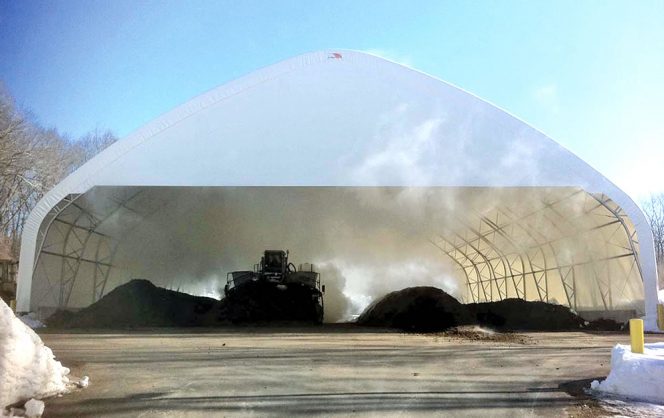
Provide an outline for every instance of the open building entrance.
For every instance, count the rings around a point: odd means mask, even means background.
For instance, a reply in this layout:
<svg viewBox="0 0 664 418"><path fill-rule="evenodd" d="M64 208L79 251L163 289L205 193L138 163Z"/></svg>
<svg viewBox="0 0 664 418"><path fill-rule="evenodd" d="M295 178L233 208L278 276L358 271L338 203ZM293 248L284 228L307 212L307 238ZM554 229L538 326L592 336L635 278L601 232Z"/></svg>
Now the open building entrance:
<svg viewBox="0 0 664 418"><path fill-rule="evenodd" d="M600 317L623 319L644 313L643 286L639 262L639 246L632 222L617 204L606 196L571 187L523 187L505 188L451 187L96 187L81 195L69 195L50 210L39 230L29 308L45 316L59 308L81 308L93 303L114 288L134 278L146 278L157 285L201 295L222 296L227 271L251 269L265 249L288 249L295 263L313 263L321 273L322 283L327 285L326 306L334 310L333 320L345 319L384 293L414 285L436 285L466 303L518 298L566 305L588 319Z"/></svg>

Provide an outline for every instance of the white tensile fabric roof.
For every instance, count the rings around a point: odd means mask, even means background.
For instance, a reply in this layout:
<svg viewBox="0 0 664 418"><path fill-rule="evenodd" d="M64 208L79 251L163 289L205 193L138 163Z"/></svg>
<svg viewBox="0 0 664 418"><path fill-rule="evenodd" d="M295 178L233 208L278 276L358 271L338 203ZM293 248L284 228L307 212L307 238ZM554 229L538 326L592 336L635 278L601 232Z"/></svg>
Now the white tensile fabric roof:
<svg viewBox="0 0 664 418"><path fill-rule="evenodd" d="M329 193L378 190L387 191L381 198L387 206L394 191L411 193L414 189L427 196L427 214L437 210L433 203L455 215L436 228L436 215L426 216L431 233L423 239L454 266L463 283L463 299L470 301L495 300L510 297L556 301L577 309L615 310L627 307L646 314L647 329L656 328L657 278L652 235L644 215L630 197L578 157L538 131L500 109L460 89L412 69L362 52L324 51L297 56L224 85L187 102L111 146L62 181L40 201L28 219L22 239L17 306L20 311L67 305L72 294L87 293L87 305L101 295L112 271L125 269L129 260L114 259L131 240L122 238L130 230L140 230L141 218L150 213L153 228L170 199L181 199L194 188L217 189L216 208L235 198L228 191L259 186L306 191L325 186ZM363 195L346 208L365 207ZM182 219L188 212L171 211ZM118 273L116 283L129 280ZM304 191L297 199L311 199ZM450 198L460 204L451 209Z"/></svg>

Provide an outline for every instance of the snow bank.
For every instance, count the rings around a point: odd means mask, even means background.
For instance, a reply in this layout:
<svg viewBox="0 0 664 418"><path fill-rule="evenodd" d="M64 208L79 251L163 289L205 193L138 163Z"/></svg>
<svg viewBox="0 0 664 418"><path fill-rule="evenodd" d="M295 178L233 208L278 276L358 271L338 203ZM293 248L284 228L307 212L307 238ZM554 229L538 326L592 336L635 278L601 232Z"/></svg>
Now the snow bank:
<svg viewBox="0 0 664 418"><path fill-rule="evenodd" d="M78 387L83 388L89 386L89 377L87 376L83 376L76 384Z"/></svg>
<svg viewBox="0 0 664 418"><path fill-rule="evenodd" d="M591 385L591 390L654 403L664 404L664 343L645 344L644 354L633 354L629 345L618 344L612 349L611 364L611 372L603 382L593 381Z"/></svg>
<svg viewBox="0 0 664 418"><path fill-rule="evenodd" d="M4 301L0 300L0 416L6 406L33 398L41 398L66 392L67 388L69 369L62 366L60 362L55 360L52 351L44 345L41 339L33 330L18 319Z"/></svg>
<svg viewBox="0 0 664 418"><path fill-rule="evenodd" d="M41 417L44 411L45 407L44 403L42 401L31 399L25 403L25 416L29 418L36 417Z"/></svg>
<svg viewBox="0 0 664 418"><path fill-rule="evenodd" d="M19 317L19 319L32 329L44 328L46 325L40 321L35 317L33 313L28 313L30 314L23 315Z"/></svg>

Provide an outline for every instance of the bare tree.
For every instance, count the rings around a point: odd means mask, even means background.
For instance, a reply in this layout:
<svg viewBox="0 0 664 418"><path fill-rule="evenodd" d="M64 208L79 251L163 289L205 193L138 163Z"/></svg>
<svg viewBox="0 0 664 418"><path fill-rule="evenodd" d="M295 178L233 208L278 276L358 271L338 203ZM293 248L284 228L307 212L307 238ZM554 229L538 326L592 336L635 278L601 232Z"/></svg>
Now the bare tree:
<svg viewBox="0 0 664 418"><path fill-rule="evenodd" d="M0 238L10 241L13 253L18 254L19 239L28 215L40 198L51 188L66 176L107 146L116 140L111 131L101 132L94 130L77 141L72 141L62 136L55 129L44 129L35 122L28 119L25 114L19 111L11 97L0 88Z"/></svg>
<svg viewBox="0 0 664 418"><path fill-rule="evenodd" d="M117 137L109 130L101 131L96 127L94 130L89 132L74 142L71 143L72 147L72 153L76 160L72 167L72 171L92 158L107 147L116 141L117 141Z"/></svg>
<svg viewBox="0 0 664 418"><path fill-rule="evenodd" d="M654 195L651 195L649 199L643 203L643 207L644 211L652 230L654 239L655 251L658 267L661 288L664 284L664 193Z"/></svg>

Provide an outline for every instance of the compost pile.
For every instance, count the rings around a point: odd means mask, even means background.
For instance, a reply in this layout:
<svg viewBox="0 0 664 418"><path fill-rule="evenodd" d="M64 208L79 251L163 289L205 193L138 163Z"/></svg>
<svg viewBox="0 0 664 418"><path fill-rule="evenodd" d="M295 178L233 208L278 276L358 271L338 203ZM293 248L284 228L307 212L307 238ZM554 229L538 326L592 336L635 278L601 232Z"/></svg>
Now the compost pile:
<svg viewBox="0 0 664 418"><path fill-rule="evenodd" d="M116 328L139 327L192 326L205 325L210 311L220 302L211 298L194 296L179 292L157 287L149 281L136 279L114 289L95 303L77 312L59 311L46 320L48 327L65 328Z"/></svg>
<svg viewBox="0 0 664 418"><path fill-rule="evenodd" d="M585 321L565 306L538 301L527 301L522 299L511 298L500 301L467 304L466 306L479 325L496 329L515 330L550 331L578 330L584 326Z"/></svg>
<svg viewBox="0 0 664 418"><path fill-rule="evenodd" d="M460 325L472 323L472 319L466 307L451 296L438 288L421 286L423 287L413 287L389 293L381 299L370 305L357 319L357 323L364 326L395 328L411 332L436 332Z"/></svg>
<svg viewBox="0 0 664 418"><path fill-rule="evenodd" d="M251 283L236 291L230 296L220 301L212 298L195 296L158 287L149 281L136 279L117 287L95 303L77 312L59 311L46 320L47 326L55 328L121 328L144 327L185 327L216 326L233 324L288 323L315 323L322 313L316 310L316 305L308 292L305 298L301 293L307 291L294 285L283 291L273 286L265 286L260 283Z"/></svg>
<svg viewBox="0 0 664 418"><path fill-rule="evenodd" d="M454 298L440 289L433 287L412 287L390 293L369 306L357 319L358 325L399 329L410 332L437 332L461 325L475 325L503 331L566 331L583 329L596 330L619 330L621 325L609 320L595 321L588 323L565 306L536 301L528 301L514 298L493 302L462 304Z"/></svg>

